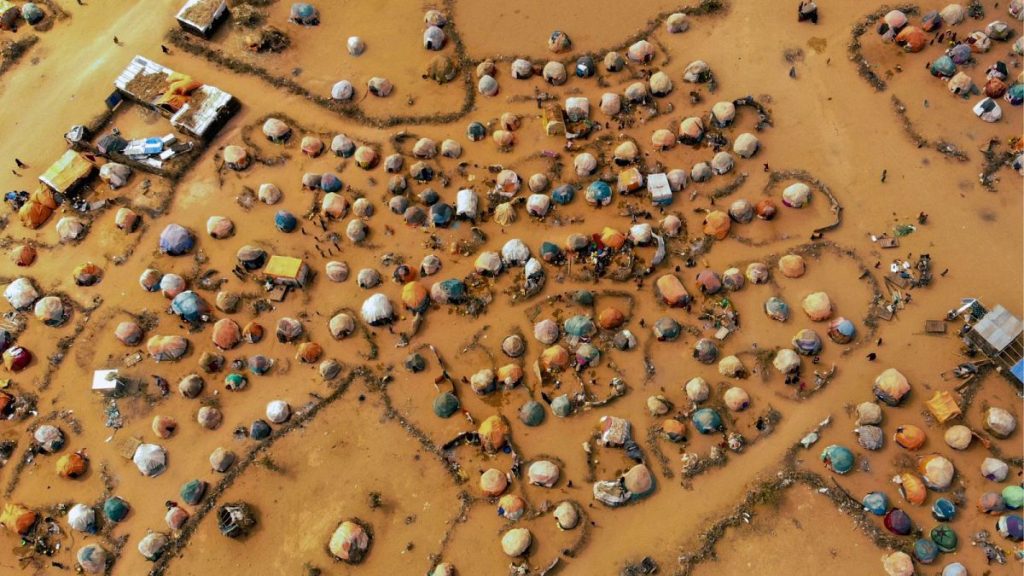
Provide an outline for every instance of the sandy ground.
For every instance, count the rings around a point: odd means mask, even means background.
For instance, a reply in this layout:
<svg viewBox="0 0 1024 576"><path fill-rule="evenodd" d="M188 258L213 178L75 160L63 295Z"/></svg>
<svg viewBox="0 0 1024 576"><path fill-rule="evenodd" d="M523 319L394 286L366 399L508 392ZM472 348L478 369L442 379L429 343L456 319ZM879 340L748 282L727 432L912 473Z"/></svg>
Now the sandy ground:
<svg viewBox="0 0 1024 576"><path fill-rule="evenodd" d="M707 112L715 101L752 95L769 107L774 126L756 133L754 110L743 108L727 137L755 131L763 149L728 174L680 191L668 211L684 219L690 240L698 239L712 193L743 173L746 182L724 202L761 199L772 171L803 170L827 185L843 206L843 223L823 237L835 246L807 256L808 274L729 294L742 325L721 347L754 368L754 351L785 347L799 328L827 329L798 310L804 295L826 290L839 314L856 322L859 338L845 347L827 341L818 367L804 359L804 380L835 362L838 374L822 391L801 395L776 372L735 382L691 358L692 333L672 343L655 342L649 326L666 314L712 337L698 313L713 300L699 297L693 312L664 308L654 295L654 278L673 269L692 293L697 271L768 261L806 245L812 232L834 218L821 192L801 211L781 207L777 220L738 225L689 269L676 253L642 282L580 281L568 270L548 265L545 292L522 304L507 296L518 269L494 279L488 311L476 319L434 306L408 348L396 347L412 316L404 313L393 330L369 328L377 353L359 334L335 342L326 323L339 309L357 310L370 291L355 286L356 271L374 266L385 279L379 290L400 307L400 289L381 257L391 252L415 267L427 253L441 254L445 267L422 284L470 274L475 258L448 249L471 235L467 222L445 230L407 228L387 207L389 174L329 155L308 159L297 147L304 133L343 134L391 154L395 133L460 141L464 157L431 161L453 181L430 184L450 203L459 187L472 184L482 196L492 163L583 185L561 138L545 137L533 98L536 90L590 97L594 119L608 120L595 106L603 91L622 91L644 67L551 88L540 79L515 81L508 72L512 56L547 60L546 37L556 27L571 34L575 54L620 46L673 4L490 2L455 3L451 15L470 59L496 58L501 92L453 123L374 128L173 47L169 56L159 50L179 3L153 0L114 9L99 1L63 6L68 12L0 82L0 120L10 135L0 141L1 162L24 161L28 168L1 175L4 190L26 188L65 147L62 132L101 113L116 74L139 53L236 94L244 105L179 183L138 173L116 193L97 181L92 194L143 209L174 193L168 211L128 236L115 228L113 209L96 216L83 243L59 245L53 219L35 232L11 218L2 235L41 246L38 262L24 270L0 261L0 278L31 277L43 293L61 292L80 306L62 328L48 328L32 317L17 342L33 351L34 364L11 378L13 392L38 394L38 417L0 424L0 435L19 444L0 474L4 501L40 509L120 495L132 504L131 516L97 536L71 532L57 513L63 548L52 558L35 559L24 571L62 574L82 543L125 544L111 574L143 574L155 567L134 549L147 530L167 532L164 506L190 478L219 483L206 458L218 446L235 451L241 461L214 504L243 499L259 510L258 529L237 542L220 536L213 513L192 522L179 550L154 566L171 574L424 574L439 560L452 562L462 574L501 574L509 567L499 537L510 525L481 494L477 480L487 467L510 471L513 459L464 446L443 455L438 447L473 426L460 416L440 421L431 411L439 367L429 353L427 371L411 375L401 365L407 353L435 344L456 381L463 407L478 423L495 412L510 420L515 447L527 463L546 457L562 464L561 479L550 489L515 480L510 490L528 500L531 513L515 524L535 534L527 562L536 572L560 557L559 574L610 574L649 555L667 574L758 481L775 477L789 448L827 415L834 421L814 448L797 452L797 467L832 477L816 457L827 444L842 443L858 453L859 468L838 482L855 497L881 489L926 532L935 524L927 508L906 505L889 479L928 452L951 457L959 473L951 493L966 499L953 525L962 546L921 571L927 574L956 559L980 575L986 561L969 536L995 524L973 506L985 491L1001 489L977 472L988 451L977 442L961 453L945 446L942 427L926 418L925 399L960 383L939 378L961 360L957 338L924 335L923 325L970 295L1022 315L1023 235L1020 175L1003 168L995 192L979 185L983 145L1021 135L1021 109L1004 104L1002 122L986 125L924 70L940 49L906 55L867 32L864 54L892 77L882 93L863 81L846 55L851 26L877 6L848 2L824 6L818 26L797 23L789 2L738 2L721 15L692 18L689 31L675 36L654 24L655 59L647 69L667 71L676 85L655 116L619 130L613 120L579 149L606 153L623 138L636 139L647 167L685 168L712 157L709 147L653 150L650 133ZM284 22L289 2L270 5L270 20L293 37L293 48L277 56L244 56L229 25L209 45L287 77L317 96L348 77L362 100L368 75L387 75L397 88L387 100L367 96L358 106L373 119L459 110L464 96L459 80L438 88L420 78L432 55L419 46L424 4L394 1L322 6L322 24L307 30ZM245 244L304 258L319 275L313 286L258 316L248 304L230 316L243 325L255 319L268 329L267 339L226 352L227 361L259 353L277 360L274 370L233 393L212 373L202 399L188 400L173 392L210 344L210 326L194 332L170 315L163 295L143 292L136 279L148 266L190 278L212 270L227 290L260 298L262 287L231 275L235 252ZM880 550L825 498L799 486L788 491L777 509L758 511L750 526L728 532L699 574L778 573L811 574L831 565L845 573L882 574ZM531 338L533 319L597 312L609 305L632 309L626 325L641 340L638 350L621 353L602 341L602 363L582 376L602 398L613 375L623 377L630 391L611 405L529 429L515 415L525 401L577 389L577 378L563 374L560 387L536 381L531 368L544 346ZM727 419L752 445L701 476L683 481L679 457L685 452L706 455L721 437L700 437L688 423L686 444L646 441L662 420L647 413L647 396L661 393L676 405L670 416L690 409L681 386L697 375L712 383L716 406L725 387L742 385L752 397L752 407ZM147 334L184 334L193 343L188 357L170 365L146 359L122 373L149 382L144 394L118 401L125 427L116 431L104 426L107 401L87 390L93 369L118 367L138 349L123 347L112 335L117 323L147 311L160 320ZM303 173L329 171L375 205L367 244L332 246L316 223L303 220L302 231L284 235L272 226L277 209L304 215L321 198L299 187ZM603 414L628 418L656 479L655 493L640 502L612 510L592 499L592 481L613 478L634 464L619 450L597 448L592 474L580 444L591 439ZM544 240L561 245L568 235L630 226L620 199L600 210L588 206L578 197L543 221L529 218L521 205L515 225L480 224L493 251L510 238L523 238L535 254ZM938 277L890 321L868 328L873 281L880 281L891 260L930 253ZM902 407L885 409L883 450L871 453L857 446L851 407L870 399L872 379L888 366L900 369L914 389ZM513 361L500 352L501 339L516 330L527 336L526 386L479 398L460 379ZM56 477L56 456L39 456L20 469L33 427L56 420L69 439L63 453L86 449L91 471L79 481ZM271 334L279 317L301 317L307 336L346 367L342 378L328 383ZM265 448L232 432L262 416L268 400L321 408ZM365 563L354 567L334 561L325 549L335 525L351 517L371 525L375 539ZM986 406L1000 406L1021 417L1020 397L1004 378L987 375L963 420L979 431ZM169 470L157 478L143 478L116 447L132 436L167 447ZM511 152L464 137L468 121L492 122L509 110L523 117ZM261 156L288 155L285 164L224 170L220 151L249 133ZM195 230L202 258L159 255L158 233L172 221ZM910 141L889 101L895 94L924 138L954 142L970 157L962 163ZM166 120L127 106L112 122L130 137L169 133ZM276 113L296 120L295 136L281 149L258 134L262 118ZM930 217L894 251L883 251L868 237L914 221L921 210ZM241 208L236 197L269 181L285 191L281 205ZM681 82L683 68L698 57L712 65L718 91ZM563 499L585 511L585 527L560 532L550 512ZM921 425L929 439L918 455L891 442L896 426ZM1007 459L1016 459L1007 482L1020 483L1021 431L992 445ZM987 65L1002 57L1016 78L1020 62L999 42L970 73L980 83ZM97 287L75 287L69 271L88 260L106 272ZM762 302L774 294L785 298L794 314L784 325L765 318ZM229 216L237 225L234 237L216 241L204 233L210 215ZM204 430L195 421L199 406L216 404L225 415L219 430ZM149 425L156 414L176 417L180 430L170 439L157 440ZM586 288L599 294L593 308L543 298ZM346 260L353 273L347 282L333 285L322 274L327 260ZM762 437L753 423L772 408L782 416L773 433ZM344 41L352 34L365 38L369 49L357 60L345 54ZM47 366L62 337L77 337L60 366ZM988 18L956 27L964 34L1007 13L987 1ZM173 394L161 398L150 375L169 380ZM0 532L0 547L9 551L20 543L11 532ZM19 574L16 558L4 553L0 569ZM537 151L560 153L560 172ZM361 365L373 372L338 388ZM792 179L784 178L768 191L777 199ZM629 201L661 219L645 197ZM327 227L342 237L350 216ZM1014 559L991 573L1019 573ZM704 101L691 105L688 91L700 90ZM442 455L458 462L461 472L451 472ZM657 368L645 379L644 356ZM426 187L410 181L410 197ZM212 305L217 292L199 291Z"/></svg>
<svg viewBox="0 0 1024 576"><path fill-rule="evenodd" d="M787 494L779 504L781 511L766 506L758 510L759 516L751 523L731 531L726 539L722 541L718 559L700 566L694 574L741 574L755 572L770 574L801 573L812 568L807 565L818 561L827 562L830 569L850 574L870 573L870 563L878 553L872 542L858 533L849 531L849 520L841 514L827 510L832 506L827 499L806 488L797 488ZM808 557L807 548L814 548L816 552Z"/></svg>

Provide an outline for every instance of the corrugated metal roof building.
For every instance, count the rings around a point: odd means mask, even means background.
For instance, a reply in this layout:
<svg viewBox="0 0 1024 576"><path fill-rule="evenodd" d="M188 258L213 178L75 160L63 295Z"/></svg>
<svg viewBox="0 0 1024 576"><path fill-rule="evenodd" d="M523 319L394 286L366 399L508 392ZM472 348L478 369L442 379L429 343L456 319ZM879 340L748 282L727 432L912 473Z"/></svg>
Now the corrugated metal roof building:
<svg viewBox="0 0 1024 576"><path fill-rule="evenodd" d="M65 194L89 177L95 169L95 165L81 154L73 150L66 150L62 156L56 161L40 176L39 180L56 192Z"/></svg>
<svg viewBox="0 0 1024 576"><path fill-rule="evenodd" d="M116 88L129 98L145 106L158 110L165 115L169 115L172 126L185 134L198 138L205 138L213 135L220 126L238 110L238 103L234 96L214 86L206 84L199 84L185 96L176 97L173 103L181 105L176 107L167 105L166 91L172 87L172 76L180 76L172 70L142 56L137 55L119 75L114 82Z"/></svg>
<svg viewBox="0 0 1024 576"><path fill-rule="evenodd" d="M264 270L264 274L270 278L275 284L279 284L300 287L304 287L310 278L310 269L302 260L298 258L274 255L269 260Z"/></svg>
<svg viewBox="0 0 1024 576"><path fill-rule="evenodd" d="M226 0L187 0L175 17L181 28L189 32L208 38L212 35L219 23L225 19L228 14L228 6Z"/></svg>
<svg viewBox="0 0 1024 576"><path fill-rule="evenodd" d="M991 358L994 363L1002 371L1007 372L1015 378L1019 386L1024 382L1024 327L1024 323L1001 305L997 305L983 316L965 335L965 340Z"/></svg>

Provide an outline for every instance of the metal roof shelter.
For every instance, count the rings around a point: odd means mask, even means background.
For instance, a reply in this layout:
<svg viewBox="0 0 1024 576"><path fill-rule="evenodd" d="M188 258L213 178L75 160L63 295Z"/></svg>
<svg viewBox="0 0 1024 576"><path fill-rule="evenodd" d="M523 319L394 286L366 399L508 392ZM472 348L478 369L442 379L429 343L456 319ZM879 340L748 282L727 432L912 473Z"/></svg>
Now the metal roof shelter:
<svg viewBox="0 0 1024 576"><path fill-rule="evenodd" d="M127 97L143 105L157 110L169 117L172 126L184 133L199 138L204 138L213 134L223 121L227 120L238 109L238 102L231 94L211 85L195 83L190 86L187 95L181 95L169 100L166 95L176 83L190 79L145 57L136 55L115 80L115 87Z"/></svg>
<svg viewBox="0 0 1024 576"><path fill-rule="evenodd" d="M1015 379L1018 386L1024 383L1024 323L1001 305L997 305L983 316L964 336L965 340L991 358L993 362L1004 374L1008 374Z"/></svg>
<svg viewBox="0 0 1024 576"><path fill-rule="evenodd" d="M292 257L273 255L269 260L264 270L264 274L271 278L275 284L280 284L300 287L304 287L310 278L310 269L301 259Z"/></svg>
<svg viewBox="0 0 1024 576"><path fill-rule="evenodd" d="M214 133L216 128L237 110L237 102L232 95L216 87L204 84L193 94L193 98L182 106L170 119L172 126L186 134L199 138L204 138L208 134Z"/></svg>
<svg viewBox="0 0 1024 576"><path fill-rule="evenodd" d="M177 14L176 19L183 30L208 38L213 33L217 26L228 14L228 6L226 0L187 0Z"/></svg>
<svg viewBox="0 0 1024 576"><path fill-rule="evenodd" d="M147 106L155 106L155 98L150 94L141 92L140 87L131 85L136 78L143 76L162 75L165 79L171 75L173 71L143 56L138 55L133 58L125 69L119 74L114 83L116 88L129 97ZM154 92L159 92L158 96L164 91L155 87Z"/></svg>
<svg viewBox="0 0 1024 576"><path fill-rule="evenodd" d="M647 189L650 193L652 202L658 205L665 205L671 203L672 199L672 191L666 174L662 173L648 174L647 181Z"/></svg>
<svg viewBox="0 0 1024 576"><path fill-rule="evenodd" d="M95 169L95 165L81 154L73 150L66 150L62 156L56 161L40 176L39 180L55 191L64 194L89 177Z"/></svg>
<svg viewBox="0 0 1024 576"><path fill-rule="evenodd" d="M549 102L544 106L543 113L543 122L545 133L549 136L553 136L565 134L566 129L565 122L566 121L564 112L560 106L554 102Z"/></svg>
<svg viewBox="0 0 1024 576"><path fill-rule="evenodd" d="M1002 351L1018 336L1024 331L1024 324L1001 305L997 305L973 326L973 332L978 336L984 339L985 343L994 351Z"/></svg>
<svg viewBox="0 0 1024 576"><path fill-rule="evenodd" d="M95 391L112 392L118 391L120 387L120 383L117 378L118 376L118 369L107 369L105 370L98 370L94 371L93 379L91 389Z"/></svg>

